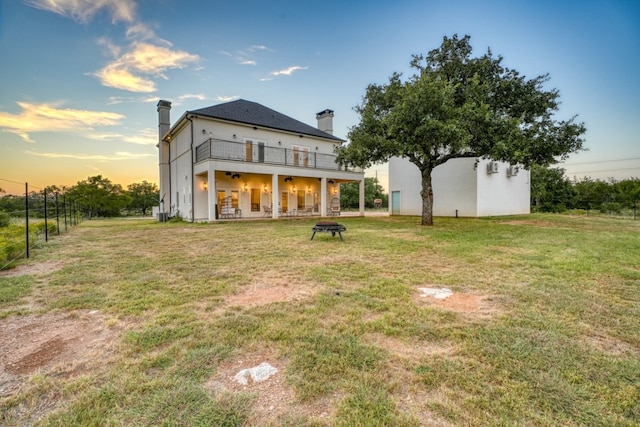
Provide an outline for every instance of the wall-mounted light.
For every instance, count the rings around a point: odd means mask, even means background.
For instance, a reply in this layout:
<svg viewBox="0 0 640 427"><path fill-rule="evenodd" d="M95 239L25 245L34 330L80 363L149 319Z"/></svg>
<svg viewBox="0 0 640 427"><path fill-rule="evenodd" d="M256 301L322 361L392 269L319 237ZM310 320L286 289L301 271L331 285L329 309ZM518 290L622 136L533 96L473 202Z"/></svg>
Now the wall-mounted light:
<svg viewBox="0 0 640 427"><path fill-rule="evenodd" d="M202 129L202 134L206 134L206 130L204 129Z"/></svg>
<svg viewBox="0 0 640 427"><path fill-rule="evenodd" d="M281 141L278 141L278 145L281 145L282 144Z"/></svg>
<svg viewBox="0 0 640 427"><path fill-rule="evenodd" d="M204 191L207 191L208 189L208 183L207 181L203 181L202 183L202 187Z"/></svg>
<svg viewBox="0 0 640 427"><path fill-rule="evenodd" d="M249 184L245 183L243 188L244 192L247 192L248 190L248 185Z"/></svg>
<svg viewBox="0 0 640 427"><path fill-rule="evenodd" d="M267 184L264 184L263 189L263 190L266 194L268 192L268 188Z"/></svg>
<svg viewBox="0 0 640 427"><path fill-rule="evenodd" d="M312 194L311 193L312 189L311 191L311 186L307 186L307 190L308 194Z"/></svg>
<svg viewBox="0 0 640 427"><path fill-rule="evenodd" d="M338 190L337 191L337 187L333 187L333 193L334 195L337 194Z"/></svg>
<svg viewBox="0 0 640 427"><path fill-rule="evenodd" d="M233 139L236 139L236 134L233 134Z"/></svg>
<svg viewBox="0 0 640 427"><path fill-rule="evenodd" d="M296 193L297 192L296 187L294 184L291 188L291 192L294 193Z"/></svg>

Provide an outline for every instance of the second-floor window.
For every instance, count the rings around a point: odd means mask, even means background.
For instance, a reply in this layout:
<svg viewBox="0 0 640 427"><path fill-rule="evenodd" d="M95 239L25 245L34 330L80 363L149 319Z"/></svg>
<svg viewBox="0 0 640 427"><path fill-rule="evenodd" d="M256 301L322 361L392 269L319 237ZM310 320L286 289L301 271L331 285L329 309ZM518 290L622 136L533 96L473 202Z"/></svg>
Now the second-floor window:
<svg viewBox="0 0 640 427"><path fill-rule="evenodd" d="M245 157L247 162L255 162L264 163L265 159L265 141L245 139L245 150L246 152Z"/></svg>
<svg viewBox="0 0 640 427"><path fill-rule="evenodd" d="M293 154L293 158L294 166L307 167L309 166L309 155L310 151L309 147L301 146L296 146L292 146Z"/></svg>

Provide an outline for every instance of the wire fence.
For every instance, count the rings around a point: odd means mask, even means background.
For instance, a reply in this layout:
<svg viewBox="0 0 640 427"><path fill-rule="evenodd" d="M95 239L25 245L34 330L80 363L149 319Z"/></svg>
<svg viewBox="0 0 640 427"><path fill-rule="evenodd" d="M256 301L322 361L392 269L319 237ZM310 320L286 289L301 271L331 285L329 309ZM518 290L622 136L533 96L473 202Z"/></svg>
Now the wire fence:
<svg viewBox="0 0 640 427"><path fill-rule="evenodd" d="M28 183L25 183L25 191L24 196L11 196L11 203L4 203L0 212L0 271L10 268L20 259L30 257L32 249L40 247L49 241L54 235L58 235L79 224L83 221L82 207L77 200L70 200L64 195L44 189L40 192L30 192Z"/></svg>

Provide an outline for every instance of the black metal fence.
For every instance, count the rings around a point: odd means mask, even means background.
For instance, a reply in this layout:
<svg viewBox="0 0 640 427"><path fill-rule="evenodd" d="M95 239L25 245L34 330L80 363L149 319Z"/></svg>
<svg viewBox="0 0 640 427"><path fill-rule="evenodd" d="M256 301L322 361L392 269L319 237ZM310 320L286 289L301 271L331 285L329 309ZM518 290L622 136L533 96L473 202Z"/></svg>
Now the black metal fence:
<svg viewBox="0 0 640 427"><path fill-rule="evenodd" d="M31 192L26 182L24 196L6 196L2 198L3 203L0 207L0 271L9 268L18 260L22 258L29 258L33 249L47 242L54 235L58 235L83 221L82 206L78 201L69 199L64 195L45 189L39 192Z"/></svg>

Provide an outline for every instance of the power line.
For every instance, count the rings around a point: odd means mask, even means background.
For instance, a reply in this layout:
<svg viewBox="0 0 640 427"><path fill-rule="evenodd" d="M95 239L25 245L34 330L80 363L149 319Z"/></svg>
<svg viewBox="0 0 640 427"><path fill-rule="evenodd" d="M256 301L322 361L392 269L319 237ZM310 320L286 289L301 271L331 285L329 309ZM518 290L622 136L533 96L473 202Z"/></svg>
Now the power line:
<svg viewBox="0 0 640 427"><path fill-rule="evenodd" d="M568 166L575 166L579 165L596 164L614 162L640 160L640 157L634 157L636 158L617 159L609 160L593 161L589 162L573 163L559 163Z"/></svg>
<svg viewBox="0 0 640 427"><path fill-rule="evenodd" d="M618 171L633 170L640 170L640 167L636 167L634 168L622 168L605 170L589 171L571 172L565 171L566 175L573 174L584 174L591 173L612 172Z"/></svg>

